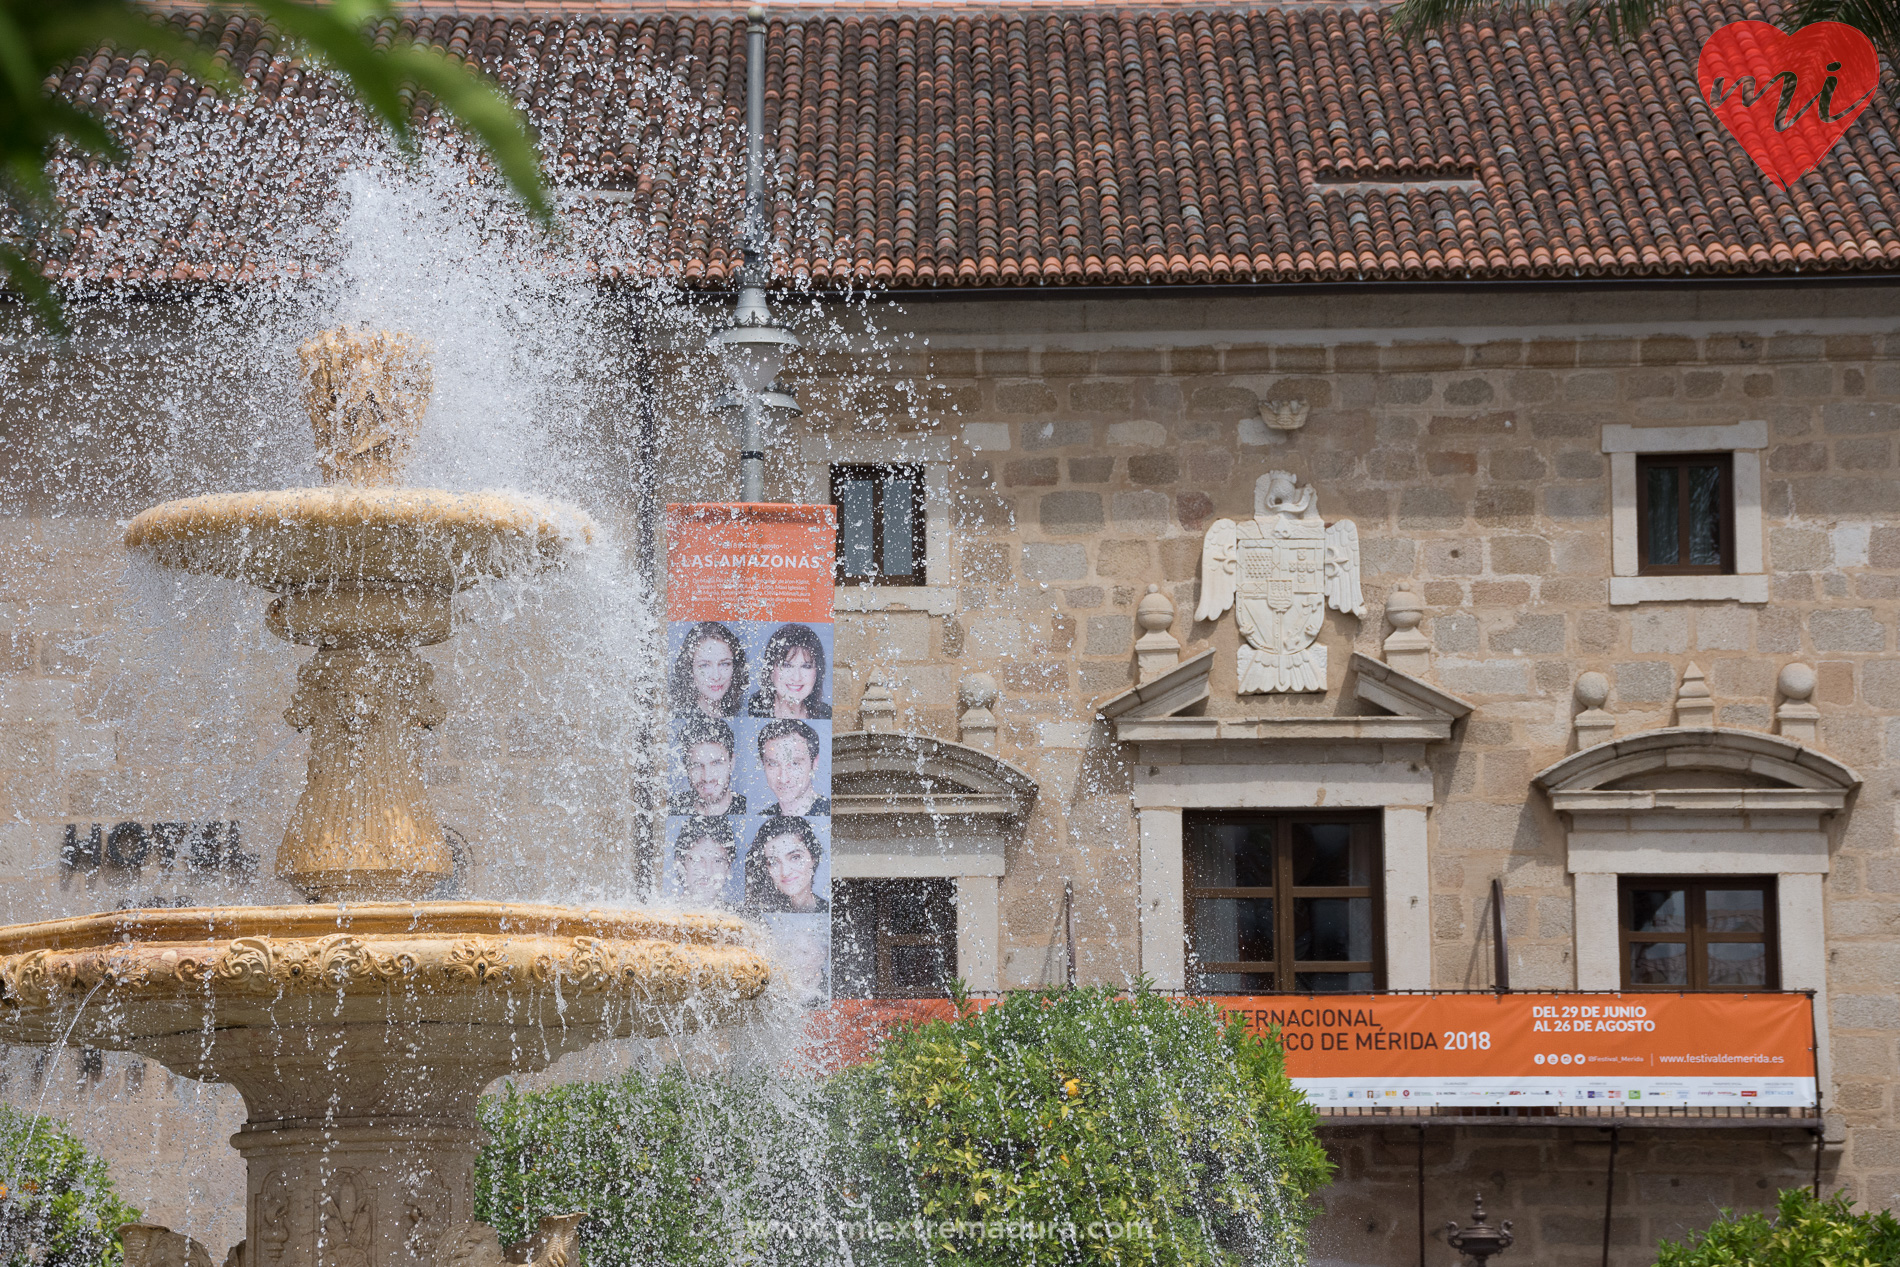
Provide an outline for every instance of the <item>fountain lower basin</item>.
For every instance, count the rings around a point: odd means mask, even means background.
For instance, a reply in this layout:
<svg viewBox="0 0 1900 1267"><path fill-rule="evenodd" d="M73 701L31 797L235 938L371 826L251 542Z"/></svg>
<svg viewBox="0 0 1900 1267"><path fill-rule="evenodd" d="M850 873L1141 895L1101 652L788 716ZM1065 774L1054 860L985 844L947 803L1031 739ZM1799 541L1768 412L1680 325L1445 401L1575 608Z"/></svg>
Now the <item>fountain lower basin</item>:
<svg viewBox="0 0 1900 1267"><path fill-rule="evenodd" d="M0 1041L29 1044L65 1042L137 1053L187 1077L231 1084L244 1096L248 1121L232 1141L247 1163L247 1239L235 1254L242 1267L384 1267L436 1263L451 1246L467 1247L474 1220L473 1169L480 1142L476 1103L488 1083L510 1071L536 1071L601 1039L670 1033L742 1021L768 984L769 970L738 921L727 917L573 910L529 904L447 902L128 911L0 928Z"/></svg>

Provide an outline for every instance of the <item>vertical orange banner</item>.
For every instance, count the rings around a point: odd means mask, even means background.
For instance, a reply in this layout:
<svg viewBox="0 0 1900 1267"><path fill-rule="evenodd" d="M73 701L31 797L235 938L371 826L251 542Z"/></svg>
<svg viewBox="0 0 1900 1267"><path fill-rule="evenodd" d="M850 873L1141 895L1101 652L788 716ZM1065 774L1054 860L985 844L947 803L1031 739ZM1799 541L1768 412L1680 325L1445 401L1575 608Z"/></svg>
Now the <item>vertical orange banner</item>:
<svg viewBox="0 0 1900 1267"><path fill-rule="evenodd" d="M778 968L791 989L808 998L828 997L830 967L832 682L835 507L717 502L668 506L668 682L670 756L667 842L661 869L662 897L687 908L737 910L766 924L775 936Z"/></svg>

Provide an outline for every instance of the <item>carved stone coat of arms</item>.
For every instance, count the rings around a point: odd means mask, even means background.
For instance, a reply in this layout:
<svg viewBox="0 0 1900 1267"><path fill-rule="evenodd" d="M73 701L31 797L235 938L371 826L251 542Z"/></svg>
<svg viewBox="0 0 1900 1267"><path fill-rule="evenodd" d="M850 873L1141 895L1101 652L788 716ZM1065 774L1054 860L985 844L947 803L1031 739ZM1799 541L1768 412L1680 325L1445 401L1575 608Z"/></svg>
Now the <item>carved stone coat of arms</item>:
<svg viewBox="0 0 1900 1267"><path fill-rule="evenodd" d="M1244 641L1237 656L1240 694L1324 691L1327 680L1326 647L1314 645L1328 607L1363 618L1366 611L1360 583L1360 550L1356 524L1343 520L1329 526L1320 518L1315 491L1286 471L1272 471L1255 482L1255 517L1241 524L1224 518L1211 525L1204 540L1200 597L1196 620L1216 620L1233 606Z"/></svg>

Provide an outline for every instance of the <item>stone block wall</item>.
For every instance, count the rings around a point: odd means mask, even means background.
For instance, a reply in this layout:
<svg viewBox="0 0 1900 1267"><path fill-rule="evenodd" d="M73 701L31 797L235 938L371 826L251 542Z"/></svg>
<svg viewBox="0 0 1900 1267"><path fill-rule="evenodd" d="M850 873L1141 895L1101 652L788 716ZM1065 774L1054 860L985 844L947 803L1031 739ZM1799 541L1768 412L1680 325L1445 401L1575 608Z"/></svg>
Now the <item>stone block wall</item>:
<svg viewBox="0 0 1900 1267"><path fill-rule="evenodd" d="M1722 1209L1745 1209L1770 1203L1778 1190L1813 1182L1813 1146L1796 1132L1772 1139L1718 1130L1619 1131L1612 1168L1610 1131L1479 1127L1423 1134L1426 1262L1451 1264L1457 1256L1445 1243L1446 1222L1470 1223L1474 1196L1482 1193L1488 1223L1512 1219L1514 1244L1497 1262L1532 1262L1542 1267L1595 1267L1601 1260L1607 1202L1612 1262L1652 1264L1656 1243L1708 1227ZM1416 1128L1389 1126L1336 1131L1327 1138L1338 1172L1315 1230L1312 1250L1315 1267L1368 1263L1413 1264L1418 1261L1419 1133Z"/></svg>
<svg viewBox="0 0 1900 1267"><path fill-rule="evenodd" d="M1062 299L916 304L889 325L929 337L929 347L888 371L929 383L921 406L885 414L807 414L842 462L865 439L903 435L952 441L955 610L932 617L931 655L885 663L901 709L910 672L989 670L1003 683L1001 751L1032 770L1052 763L1061 799L1029 832L1004 884L1007 958L1018 967L1047 965L1055 874L1073 875L1078 891L1078 957L1085 978L1125 981L1138 962L1128 771L1092 706L1134 682L1134 607L1151 583L1171 595L1183 654L1218 647L1209 713L1355 712L1338 690L1347 650L1380 653L1383 597L1403 580L1427 602L1434 682L1477 706L1435 758L1437 801L1431 836L1433 979L1443 988L1491 985L1489 882L1502 879L1514 986L1573 986L1573 909L1562 827L1529 779L1573 749L1574 681L1587 670L1607 675L1619 734L1670 724L1682 675L1692 662L1706 674L1720 725L1771 731L1780 667L1797 660L1817 669L1821 749L1854 767L1866 782L1834 830L1826 890L1836 1079L1826 1171L1867 1202L1900 1202L1900 1171L1884 1146L1894 1123L1895 922L1885 917L1900 866L1893 798L1900 789L1900 675L1892 672L1900 608L1900 340L1878 292L1753 291L1731 296L1648 291L1636 296L1456 296L1388 304L1369 299ZM1603 427L1725 425L1763 420L1763 521L1770 601L1611 605L1610 462L1602 450ZM1201 538L1212 519L1250 515L1254 480L1270 469L1290 470L1317 489L1322 515L1359 525L1369 617L1326 616L1334 686L1325 697L1235 697L1233 620L1194 622ZM1302 430L1269 429L1262 406L1297 400L1310 407ZM874 614L840 642L841 661L880 641ZM1046 736L1089 728L1085 747L1057 750ZM928 710L942 734L954 734L940 703Z"/></svg>

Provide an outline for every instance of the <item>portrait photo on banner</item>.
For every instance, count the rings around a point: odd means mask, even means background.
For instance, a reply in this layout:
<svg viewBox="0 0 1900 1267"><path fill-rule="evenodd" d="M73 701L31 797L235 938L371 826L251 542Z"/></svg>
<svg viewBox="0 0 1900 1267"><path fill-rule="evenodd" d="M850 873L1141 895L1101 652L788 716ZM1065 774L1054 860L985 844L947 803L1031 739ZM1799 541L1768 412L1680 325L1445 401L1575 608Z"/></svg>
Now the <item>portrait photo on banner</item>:
<svg viewBox="0 0 1900 1267"><path fill-rule="evenodd" d="M752 722L748 732L752 736L747 751L740 757L744 773L741 789L753 814L829 818L831 814L831 722L779 718Z"/></svg>
<svg viewBox="0 0 1900 1267"><path fill-rule="evenodd" d="M744 880L740 864L742 819L725 816L678 816L668 818L661 879L661 900L689 909L737 910L744 896Z"/></svg>
<svg viewBox="0 0 1900 1267"><path fill-rule="evenodd" d="M829 915L774 914L763 916L763 921L772 934L774 964L784 983L794 996L802 999L827 998L831 991L831 923Z"/></svg>
<svg viewBox="0 0 1900 1267"><path fill-rule="evenodd" d="M831 828L829 820L780 815L765 815L740 819L739 866L743 876L742 910L749 914L830 914Z"/></svg>
<svg viewBox="0 0 1900 1267"><path fill-rule="evenodd" d="M752 685L744 710L748 716L830 722L832 715L830 684L834 627L829 623L786 623L746 622L755 633L746 646L746 659Z"/></svg>
<svg viewBox="0 0 1900 1267"><path fill-rule="evenodd" d="M687 621L669 622L667 704L675 722L690 715L727 719L745 715L747 701L757 685L754 658L747 648L760 646L777 625L767 622L703 620Z"/></svg>
<svg viewBox="0 0 1900 1267"><path fill-rule="evenodd" d="M668 723L667 796L669 814L716 816L769 812L769 805L759 802L753 789L760 782L757 734L765 723L743 717L719 718L690 713L676 716Z"/></svg>

